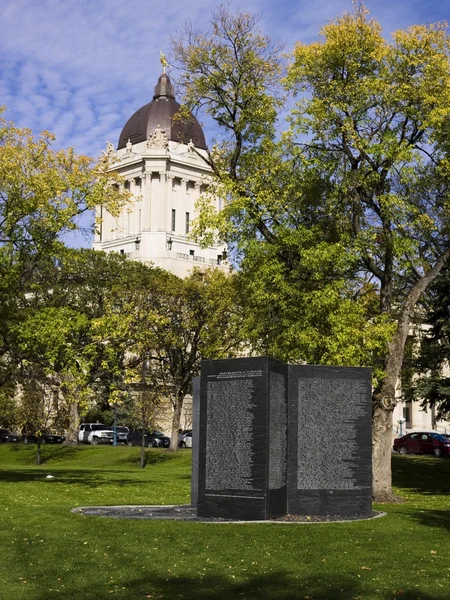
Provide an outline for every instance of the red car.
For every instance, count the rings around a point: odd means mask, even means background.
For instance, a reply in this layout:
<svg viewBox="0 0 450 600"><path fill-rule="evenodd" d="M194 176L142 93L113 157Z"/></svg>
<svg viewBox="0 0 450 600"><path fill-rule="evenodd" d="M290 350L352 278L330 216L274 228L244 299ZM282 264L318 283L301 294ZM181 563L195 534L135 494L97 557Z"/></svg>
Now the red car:
<svg viewBox="0 0 450 600"><path fill-rule="evenodd" d="M410 453L419 454L433 454L438 457L446 455L450 455L450 439L436 432L412 432L400 438L395 439L394 442L393 449L400 454L406 454Z"/></svg>

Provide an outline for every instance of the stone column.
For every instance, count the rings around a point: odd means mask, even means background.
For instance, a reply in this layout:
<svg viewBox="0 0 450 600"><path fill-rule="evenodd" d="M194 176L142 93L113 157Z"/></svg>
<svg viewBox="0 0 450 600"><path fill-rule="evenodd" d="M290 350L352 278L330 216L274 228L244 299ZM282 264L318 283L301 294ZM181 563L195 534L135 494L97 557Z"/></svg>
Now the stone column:
<svg viewBox="0 0 450 600"><path fill-rule="evenodd" d="M140 234L142 227L142 215L143 201L142 203L143 195L143 178L139 177L141 183L140 187L136 185L134 189L135 193L134 198L134 234Z"/></svg>
<svg viewBox="0 0 450 600"><path fill-rule="evenodd" d="M95 207L95 224L94 243L100 243L103 241L102 230L103 225L102 220L103 212L103 208L100 204Z"/></svg>
<svg viewBox="0 0 450 600"><path fill-rule="evenodd" d="M151 208L152 196L152 173L146 171L142 179L142 187L143 185L142 194L141 219L140 228L141 226L141 231L150 231L152 228L152 212Z"/></svg>
<svg viewBox="0 0 450 600"><path fill-rule="evenodd" d="M130 204L126 207L127 213L127 235L133 235L135 232L135 214L136 210L135 193L135 180L133 177L130 181L130 186L131 200Z"/></svg>
<svg viewBox="0 0 450 600"><path fill-rule="evenodd" d="M155 225L155 229L161 231L165 231L165 217L167 201L166 195L167 187L167 175L166 171L159 171L159 184L157 188L157 196L154 200L154 207L156 214Z"/></svg>
<svg viewBox="0 0 450 600"><path fill-rule="evenodd" d="M166 175L165 200L165 219L164 230L170 232L171 230L171 212L174 207L173 196L174 176L168 172Z"/></svg>

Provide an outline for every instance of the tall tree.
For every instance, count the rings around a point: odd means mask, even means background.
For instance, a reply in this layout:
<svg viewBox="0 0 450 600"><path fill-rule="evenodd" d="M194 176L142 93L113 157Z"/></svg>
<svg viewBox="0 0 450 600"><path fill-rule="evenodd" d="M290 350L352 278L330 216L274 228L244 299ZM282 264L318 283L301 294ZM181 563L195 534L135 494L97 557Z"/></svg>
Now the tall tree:
<svg viewBox="0 0 450 600"><path fill-rule="evenodd" d="M297 92L307 93L292 124L300 132L310 138L301 144L306 155L333 183L333 191L328 197L328 209L338 217L345 216L353 247L360 257L361 267L377 282L380 298L379 311L396 321L396 329L386 353L383 377L373 393L374 495L378 501L392 498L390 458L391 454L392 412L396 404L395 389L400 376L406 339L417 302L448 260L450 252L448 221L450 214L448 168L450 159L448 142L450 107L448 91L450 87L449 38L444 27L439 25L416 26L394 33L392 44L384 41L378 21L368 19L366 10L360 4L355 10L323 28L321 42L310 45L297 44L288 81Z"/></svg>
<svg viewBox="0 0 450 600"><path fill-rule="evenodd" d="M22 366L16 377L21 385L36 372L39 380L45 375L48 384L58 388L61 399L61 409L65 410L67 443L77 443L80 414L92 406L92 398L96 398L96 404L109 408L109 398L124 387L124 356L119 348L104 344L96 338L93 328L94 320L103 317L108 301L123 289L128 288L135 263L130 265L123 256L114 253L108 254L91 250L66 250L57 257L48 257L46 261L42 261L27 284L27 305L18 312L16 325L11 326L16 346L16 356Z"/></svg>
<svg viewBox="0 0 450 600"><path fill-rule="evenodd" d="M190 25L172 39L173 63L180 71L179 84L184 89L186 106L191 110L203 112L222 128L220 141L215 143L206 160L218 177L222 179L226 173L233 179L237 179L244 168L246 156L250 165L255 146L265 139L270 139L274 136L278 110L284 105L280 80L282 72L281 46L272 44L257 28L258 19L250 14L241 12L236 15L231 14L221 5L213 15L210 32L200 32Z"/></svg>
<svg viewBox="0 0 450 600"><path fill-rule="evenodd" d="M244 252L243 267L258 254L268 272L274 267L285 300L318 291L313 311L323 303L329 315L323 320L323 309L316 310L331 335L336 335L329 324L342 316L341 301L361 317L368 292L379 296L379 305L367 304L367 328L360 340L376 338L372 361L381 348L382 377L377 380L373 398L374 497L378 500L391 500L391 449L392 415L409 324L418 300L448 260L449 86L449 39L444 26L416 26L394 34L392 44L384 41L378 22L369 19L363 5L357 5L353 12L323 27L321 41L310 45L297 44L286 82L288 91L301 94L301 100L290 114L290 130L276 142L274 112L279 107L277 96L271 92L281 69L279 57L271 54L269 41L258 33L255 20L241 12L234 16L221 9L213 18L212 33L180 36L173 46L177 65L182 69L188 107L205 109L228 138L208 156L218 182L213 192L222 196L226 207L220 215L213 215L206 197L196 233L207 236L216 227ZM261 95L272 110L247 113L241 110L253 93L256 103ZM256 54L260 59L253 86L248 68ZM354 364L371 356L353 357L342 351L342 364ZM340 340L342 349L348 344L350 337L345 333ZM334 299L328 309L320 292ZM394 327L395 331L386 349L382 347ZM242 142L240 132L255 131ZM323 353L319 362L329 360Z"/></svg>
<svg viewBox="0 0 450 600"><path fill-rule="evenodd" d="M185 397L192 391L192 378L199 374L201 358L223 358L231 356L239 350L241 343L240 314L233 279L219 270L195 271L184 280L162 270L141 265L136 273L133 285L113 299L105 316L97 321L98 338L114 346L119 344L128 358L127 368L129 382L139 382L141 370L145 372L145 384L150 390L158 389L172 403L173 415L172 419L171 450L176 450L182 410Z"/></svg>
<svg viewBox="0 0 450 600"><path fill-rule="evenodd" d="M27 306L30 298L25 295L29 290L29 283L37 269L50 257L60 256L65 251L61 238L66 233L80 227L80 217L100 203L107 205L114 213L127 198L127 192L122 192L111 184L119 178L116 174L109 172L106 157L97 162L87 157L76 155L72 149L56 151L52 149L53 136L45 131L36 139L28 129L19 129L1 117L2 109L0 113L0 386L4 383L12 373L16 362L14 339L11 335L11 324L15 322L22 307Z"/></svg>
<svg viewBox="0 0 450 600"><path fill-rule="evenodd" d="M39 429L43 427L42 422L44 418L46 428L59 417L66 427L67 443L77 443L78 419L74 420L74 414L78 412L78 407L86 403L89 392L89 379L93 357L93 353L89 337L89 320L86 315L67 307L42 307L35 310L26 310L14 332L21 355L20 370L16 378L20 395L32 400L22 402L25 408L29 406L33 407L27 419L29 426ZM46 394L46 389L52 389L60 398L60 408L58 412L47 410L52 403L52 394ZM32 417L34 413L34 424Z"/></svg>

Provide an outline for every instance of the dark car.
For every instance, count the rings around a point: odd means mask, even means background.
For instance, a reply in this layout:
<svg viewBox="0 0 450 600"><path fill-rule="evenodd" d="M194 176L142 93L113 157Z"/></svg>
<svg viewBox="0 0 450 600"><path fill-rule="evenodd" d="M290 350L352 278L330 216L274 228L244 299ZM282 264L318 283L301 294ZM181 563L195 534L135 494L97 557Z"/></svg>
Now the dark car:
<svg viewBox="0 0 450 600"><path fill-rule="evenodd" d="M161 432L159 431L144 431L145 443L146 447L161 447L168 448L170 444L170 439ZM127 441L128 446L140 446L142 443L142 430L136 430L128 432Z"/></svg>
<svg viewBox="0 0 450 600"><path fill-rule="evenodd" d="M22 441L20 436L13 433L7 429L0 429L0 443L11 443L18 442Z"/></svg>
<svg viewBox="0 0 450 600"><path fill-rule="evenodd" d="M42 444L51 443L63 443L65 440L65 436L60 434L55 434L47 431L41 432L41 440L40 440ZM35 434L24 434L23 439L24 443L38 443L38 436Z"/></svg>
<svg viewBox="0 0 450 600"><path fill-rule="evenodd" d="M450 439L439 433L435 432L412 432L400 438L395 439L394 442L393 449L400 454L406 454L410 453L419 454L433 454L438 457L446 455L450 455Z"/></svg>

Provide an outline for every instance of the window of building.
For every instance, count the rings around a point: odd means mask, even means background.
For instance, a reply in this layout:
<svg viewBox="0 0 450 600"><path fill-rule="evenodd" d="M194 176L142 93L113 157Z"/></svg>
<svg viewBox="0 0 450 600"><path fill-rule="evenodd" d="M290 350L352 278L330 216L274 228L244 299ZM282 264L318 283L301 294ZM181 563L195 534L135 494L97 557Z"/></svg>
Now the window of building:
<svg viewBox="0 0 450 600"><path fill-rule="evenodd" d="M125 190L129 191L130 189L130 181L125 181L124 186Z"/></svg>
<svg viewBox="0 0 450 600"><path fill-rule="evenodd" d="M403 418L405 422L405 427L407 428L411 427L411 403L408 403L407 405L403 407Z"/></svg>
<svg viewBox="0 0 450 600"><path fill-rule="evenodd" d="M174 209L172 209L171 222L171 229L174 233L176 226L176 210Z"/></svg>
<svg viewBox="0 0 450 600"><path fill-rule="evenodd" d="M185 233L188 234L190 229L190 213L188 212L186 212L185 221Z"/></svg>
<svg viewBox="0 0 450 600"><path fill-rule="evenodd" d="M190 254L190 256L194 256L195 252L192 248L189 252Z"/></svg>

